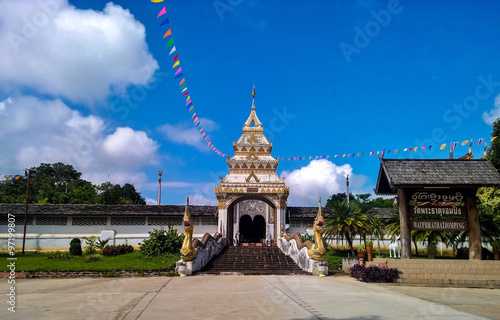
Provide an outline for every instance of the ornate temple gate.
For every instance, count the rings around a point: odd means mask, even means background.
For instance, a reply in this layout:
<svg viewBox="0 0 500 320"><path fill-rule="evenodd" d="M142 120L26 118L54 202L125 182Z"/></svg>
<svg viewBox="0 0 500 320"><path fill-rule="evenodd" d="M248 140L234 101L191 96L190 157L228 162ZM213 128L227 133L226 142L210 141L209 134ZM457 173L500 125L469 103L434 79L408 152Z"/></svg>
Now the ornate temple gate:
<svg viewBox="0 0 500 320"><path fill-rule="evenodd" d="M411 230L467 231L469 241L469 260L481 260L481 235L478 211L476 205L476 192L479 187L500 187L500 175L487 159L472 160L472 154L469 158L455 159L380 159L381 163L375 193L379 195L397 195L401 230L401 259L410 259L411 253ZM439 218L447 217L446 221Z"/></svg>
<svg viewBox="0 0 500 320"><path fill-rule="evenodd" d="M215 193L218 200L218 228L220 233L232 243L239 227L239 218L236 214L239 204L246 200L257 200L266 203L272 210L272 216L267 212L265 216L266 228L266 236L271 238L275 246L284 229L289 189L276 173L278 160L271 156L272 145L264 135L262 124L255 113L255 104L253 100L251 112L243 127L243 133L233 145L235 155L227 160L230 173L224 178L220 177L221 181L215 188ZM255 87L251 96L255 98Z"/></svg>

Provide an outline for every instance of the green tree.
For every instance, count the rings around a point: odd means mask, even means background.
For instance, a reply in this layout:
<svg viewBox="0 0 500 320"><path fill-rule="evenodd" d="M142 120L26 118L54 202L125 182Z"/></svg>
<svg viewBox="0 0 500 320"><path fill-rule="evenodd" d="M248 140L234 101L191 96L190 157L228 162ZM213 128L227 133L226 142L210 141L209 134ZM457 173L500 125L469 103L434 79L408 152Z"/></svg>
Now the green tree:
<svg viewBox="0 0 500 320"><path fill-rule="evenodd" d="M36 168L36 177L30 180L30 191L29 202L39 204L108 204L112 205L123 204L138 204L142 205L146 204L144 199L132 184L125 184L122 188L120 185L107 182L97 186L88 181L81 179L82 174L69 165L58 162L53 164L42 163ZM27 177L21 176L16 179L8 179L0 182L0 203L24 203L26 200L26 191Z"/></svg>
<svg viewBox="0 0 500 320"><path fill-rule="evenodd" d="M487 152L486 157L500 173L500 138L498 138L493 141L492 141L490 146ZM498 118L492 125L493 129L491 135L493 137L500 137L500 118Z"/></svg>
<svg viewBox="0 0 500 320"><path fill-rule="evenodd" d="M324 233L326 238L334 236L340 236L342 239L345 238L350 248L352 254L354 255L353 242L354 237L364 231L366 226L367 216L361 212L357 203L353 202L348 203L344 199L343 201L339 201L327 203L325 210L325 228Z"/></svg>

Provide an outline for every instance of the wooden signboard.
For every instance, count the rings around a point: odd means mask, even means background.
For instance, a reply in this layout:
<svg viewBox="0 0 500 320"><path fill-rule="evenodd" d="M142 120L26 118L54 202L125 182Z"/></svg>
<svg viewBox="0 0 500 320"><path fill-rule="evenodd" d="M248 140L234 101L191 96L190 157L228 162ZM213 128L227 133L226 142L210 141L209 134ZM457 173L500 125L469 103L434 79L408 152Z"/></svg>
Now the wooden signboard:
<svg viewBox="0 0 500 320"><path fill-rule="evenodd" d="M411 230L421 230L444 231L467 231L467 221L453 221L449 220L433 221L415 220L411 220Z"/></svg>
<svg viewBox="0 0 500 320"><path fill-rule="evenodd" d="M409 210L411 216L466 216L466 210L464 202L464 197L460 191L444 191L440 190L436 191L429 191L419 191L415 192L410 196L409 205Z"/></svg>
<svg viewBox="0 0 500 320"><path fill-rule="evenodd" d="M251 187L253 188L249 187L247 188L247 192L252 193L257 193L259 188Z"/></svg>

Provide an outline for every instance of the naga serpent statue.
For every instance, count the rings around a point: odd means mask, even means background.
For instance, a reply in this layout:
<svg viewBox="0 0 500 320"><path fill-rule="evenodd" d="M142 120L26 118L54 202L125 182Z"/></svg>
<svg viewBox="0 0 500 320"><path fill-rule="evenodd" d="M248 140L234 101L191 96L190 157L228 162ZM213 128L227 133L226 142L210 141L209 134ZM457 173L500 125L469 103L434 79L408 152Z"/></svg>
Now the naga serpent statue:
<svg viewBox="0 0 500 320"><path fill-rule="evenodd" d="M324 221L322 213L321 198L320 196L319 201L319 208L317 216L315 219L313 227L314 235L314 244L308 248L308 253L310 258L316 260L320 261L324 259L324 256L326 251L323 244L322 236L322 232L324 228Z"/></svg>
<svg viewBox="0 0 500 320"><path fill-rule="evenodd" d="M185 261L190 261L194 259L198 250L193 246L192 241L192 235L194 227L192 219L189 213L189 196L187 198L186 206L184 216L183 223L185 234L185 236L182 247L180 251L182 260Z"/></svg>
<svg viewBox="0 0 500 320"><path fill-rule="evenodd" d="M283 237L288 241L294 239L296 243L298 250L300 250L305 247L309 248L308 249L308 254L310 258L319 261L323 261L324 257L326 251L323 244L322 235L321 235L324 228L324 221L322 213L321 198L319 198L319 208L317 216L314 221L313 229L314 233L314 243L309 240L303 242L301 237L297 232L290 236L288 233L283 233Z"/></svg>

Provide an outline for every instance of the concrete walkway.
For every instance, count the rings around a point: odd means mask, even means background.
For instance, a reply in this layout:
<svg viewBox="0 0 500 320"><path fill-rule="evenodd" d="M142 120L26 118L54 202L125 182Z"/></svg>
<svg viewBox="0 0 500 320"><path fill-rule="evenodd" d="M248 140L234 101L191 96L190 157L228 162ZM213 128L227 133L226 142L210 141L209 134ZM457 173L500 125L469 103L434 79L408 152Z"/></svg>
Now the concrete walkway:
<svg viewBox="0 0 500 320"><path fill-rule="evenodd" d="M405 287L401 286L369 284L358 282L348 277L276 276L195 276L189 277L114 278L58 279L21 279L16 281L16 313L9 312L4 294L0 308L0 319L139 319L143 320L150 319L359 319L366 320L389 319L500 319L500 290L456 288ZM7 279L0 286L2 293L8 292Z"/></svg>

